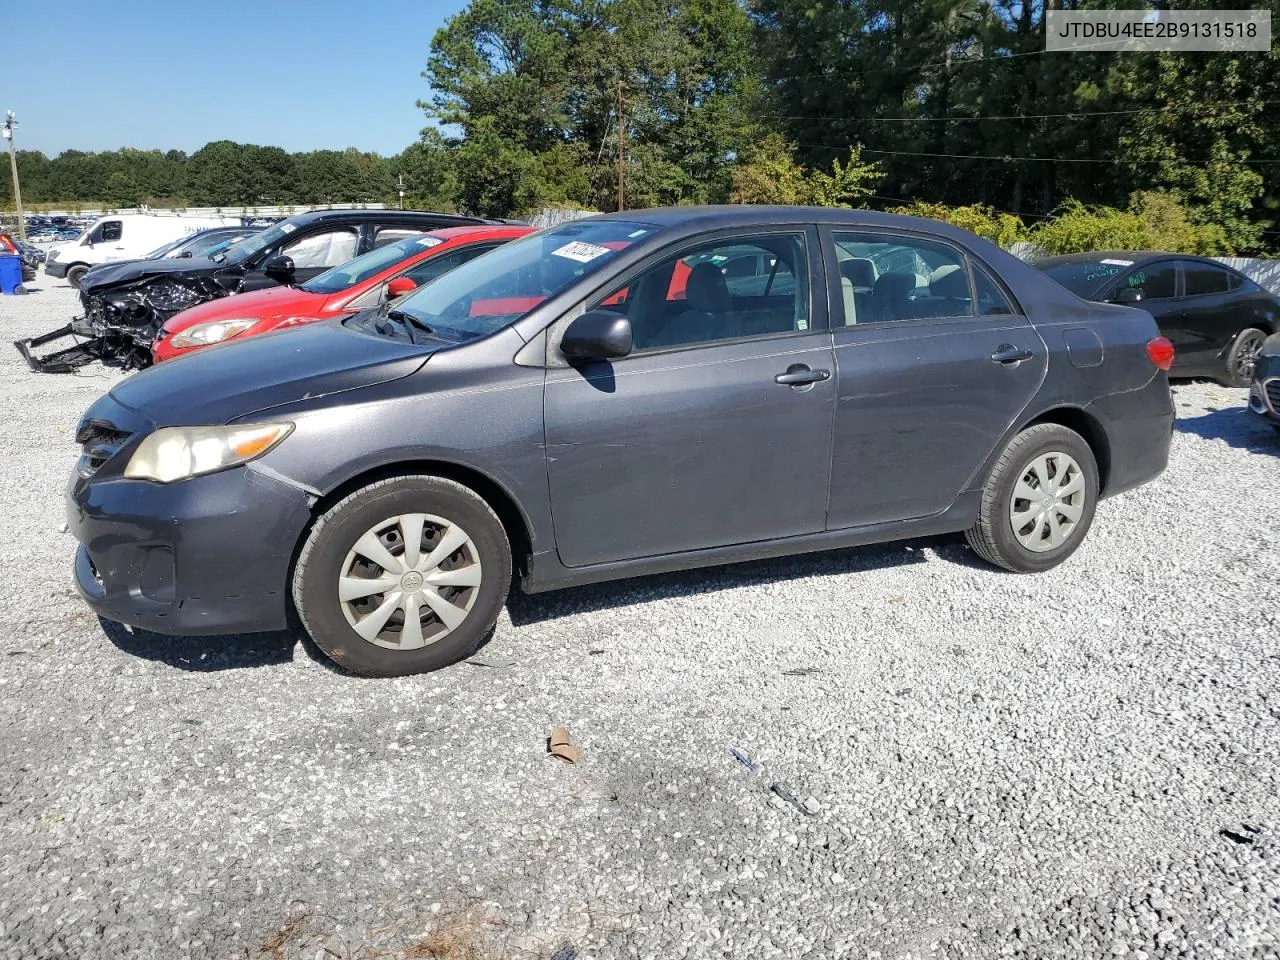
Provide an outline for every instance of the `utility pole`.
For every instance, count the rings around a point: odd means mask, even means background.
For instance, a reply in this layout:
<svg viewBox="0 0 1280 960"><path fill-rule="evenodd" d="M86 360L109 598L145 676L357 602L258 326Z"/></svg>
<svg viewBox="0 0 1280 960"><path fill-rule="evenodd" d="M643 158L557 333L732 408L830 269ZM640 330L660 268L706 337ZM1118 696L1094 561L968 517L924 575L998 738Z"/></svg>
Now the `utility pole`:
<svg viewBox="0 0 1280 960"><path fill-rule="evenodd" d="M618 90L617 121L618 143L618 161L617 178L618 194L617 209L622 212L625 208L625 133L623 88L622 81L619 79Z"/></svg>
<svg viewBox="0 0 1280 960"><path fill-rule="evenodd" d="M12 180L17 217L18 240L26 241L25 221L22 205L13 134L13 128L17 122L14 118L14 111L8 110L6 121L2 129L4 138L8 141Z"/></svg>
<svg viewBox="0 0 1280 960"><path fill-rule="evenodd" d="M404 199L406 191L406 185L402 173L398 175L397 186L399 201L399 207L402 211L404 208Z"/></svg>

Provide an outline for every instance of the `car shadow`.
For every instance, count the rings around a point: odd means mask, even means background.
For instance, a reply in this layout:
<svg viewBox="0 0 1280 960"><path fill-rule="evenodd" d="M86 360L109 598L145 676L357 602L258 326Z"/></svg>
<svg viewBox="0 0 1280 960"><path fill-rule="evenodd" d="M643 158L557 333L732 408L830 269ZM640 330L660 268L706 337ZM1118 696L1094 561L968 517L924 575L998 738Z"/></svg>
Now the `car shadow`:
<svg viewBox="0 0 1280 960"><path fill-rule="evenodd" d="M737 588L926 563L928 549L947 561L1000 574L966 547L962 535L954 534L746 562L633 578L531 595L513 589L506 606L513 626L531 625L569 615L648 603L658 599L691 596ZM291 662L299 648L311 659L340 676L356 676L327 658L300 629L242 635L170 636L99 618L100 629L117 649L134 656L192 672L214 672L271 666ZM485 648L495 632L491 629L469 658ZM468 658L465 662L478 666L488 665Z"/></svg>
<svg viewBox="0 0 1280 960"><path fill-rule="evenodd" d="M1177 430L1209 440L1222 440L1231 446L1263 454L1280 455L1280 434L1264 419L1240 407L1230 407L1209 412L1200 416L1176 419Z"/></svg>
<svg viewBox="0 0 1280 960"><path fill-rule="evenodd" d="M993 570L969 551L960 535L947 535L869 546L842 549L643 576L530 595L515 589L508 599L507 611L514 626L527 626L563 616L647 603L659 599L693 596L736 588L851 573L927 562L926 548L931 548L949 561Z"/></svg>
<svg viewBox="0 0 1280 960"><path fill-rule="evenodd" d="M109 640L121 651L143 659L158 661L177 668L193 672L213 672L276 665L292 661L299 640L294 633L287 631L238 635L215 635L192 637L176 637L127 626L99 617L100 627Z"/></svg>

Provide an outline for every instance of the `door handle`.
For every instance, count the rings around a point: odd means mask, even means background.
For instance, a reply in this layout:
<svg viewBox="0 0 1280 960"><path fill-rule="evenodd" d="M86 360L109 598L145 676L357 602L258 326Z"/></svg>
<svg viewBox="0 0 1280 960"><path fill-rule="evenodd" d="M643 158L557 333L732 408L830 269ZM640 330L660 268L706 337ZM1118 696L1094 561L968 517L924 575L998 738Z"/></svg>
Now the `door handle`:
<svg viewBox="0 0 1280 960"><path fill-rule="evenodd" d="M1016 365L1033 357L1034 353L1030 349L1017 347L1011 344L1001 344L991 355L991 361L1006 365Z"/></svg>
<svg viewBox="0 0 1280 960"><path fill-rule="evenodd" d="M814 370L803 364L796 364L789 367L786 372L776 375L775 382L782 385L797 386L809 385L828 380L831 375L829 370L823 369Z"/></svg>

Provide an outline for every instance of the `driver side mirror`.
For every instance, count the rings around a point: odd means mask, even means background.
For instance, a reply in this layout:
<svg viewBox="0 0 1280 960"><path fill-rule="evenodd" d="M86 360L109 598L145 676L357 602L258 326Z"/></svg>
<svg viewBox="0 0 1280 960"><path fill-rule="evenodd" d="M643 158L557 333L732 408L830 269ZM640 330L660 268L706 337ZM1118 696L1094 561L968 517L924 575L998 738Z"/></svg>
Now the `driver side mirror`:
<svg viewBox="0 0 1280 960"><path fill-rule="evenodd" d="M388 282L386 290L386 300L393 300L412 292L417 289L417 285L415 281L409 277L405 276L400 276L392 279Z"/></svg>
<svg viewBox="0 0 1280 960"><path fill-rule="evenodd" d="M1138 303L1143 299L1140 291L1134 288L1126 287L1116 293L1112 298L1112 302L1123 305Z"/></svg>
<svg viewBox="0 0 1280 960"><path fill-rule="evenodd" d="M583 314L571 322L561 340L560 351L572 363L577 363L616 359L627 356L633 350L633 334L630 322L625 315L611 311L596 309Z"/></svg>
<svg viewBox="0 0 1280 960"><path fill-rule="evenodd" d="M192 258L193 254L189 249L185 251L181 252L178 256L179 259L185 259Z"/></svg>
<svg viewBox="0 0 1280 960"><path fill-rule="evenodd" d="M292 259L286 255L276 255L267 259L263 267L264 275L282 285L291 285L294 280L295 265Z"/></svg>

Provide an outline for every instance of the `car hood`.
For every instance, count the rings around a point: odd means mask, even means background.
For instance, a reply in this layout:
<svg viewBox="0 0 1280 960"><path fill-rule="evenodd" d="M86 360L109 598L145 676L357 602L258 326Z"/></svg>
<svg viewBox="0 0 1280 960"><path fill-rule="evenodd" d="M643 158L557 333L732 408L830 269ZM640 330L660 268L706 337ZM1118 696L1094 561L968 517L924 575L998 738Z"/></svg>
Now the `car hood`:
<svg viewBox="0 0 1280 960"><path fill-rule="evenodd" d="M214 277L224 270L238 278L244 272L233 267L227 267L212 260L195 258L197 259L139 260L103 264L93 269L86 275L81 288L83 295L90 296L104 289L136 283L153 277L183 275L194 277Z"/></svg>
<svg viewBox="0 0 1280 960"><path fill-rule="evenodd" d="M219 345L151 367L117 384L110 392L113 399L158 426L226 423L285 403L324 396L398 379L416 371L433 351L449 344L411 344L405 341L356 332L334 320Z"/></svg>
<svg viewBox="0 0 1280 960"><path fill-rule="evenodd" d="M233 319L263 319L288 315L321 316L321 310L329 295L312 293L293 287L277 286L210 301L194 306L177 314L165 322L162 329L167 334L176 333L201 323Z"/></svg>

